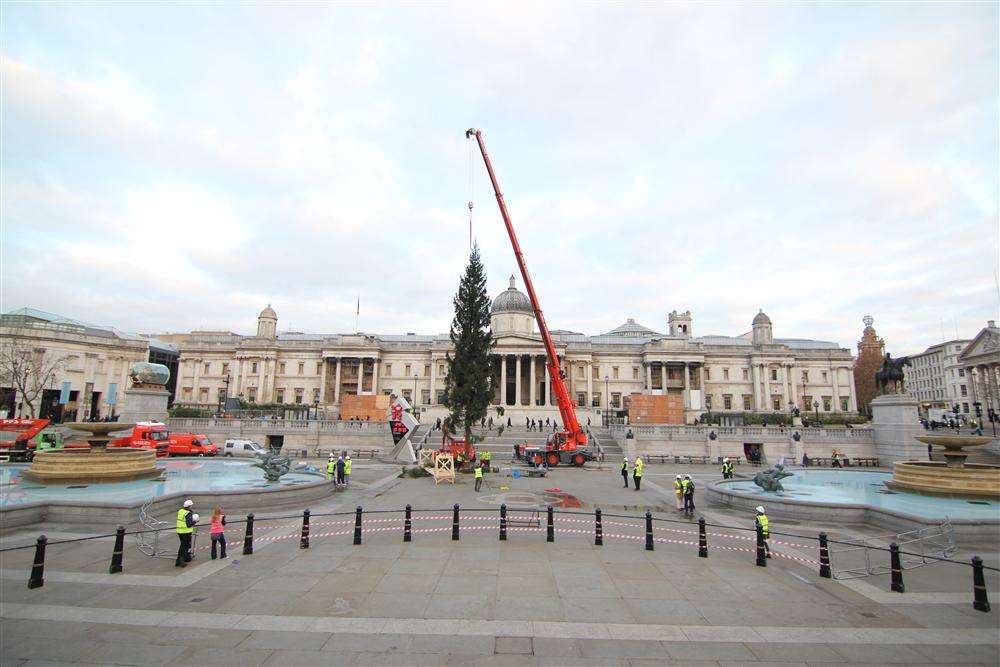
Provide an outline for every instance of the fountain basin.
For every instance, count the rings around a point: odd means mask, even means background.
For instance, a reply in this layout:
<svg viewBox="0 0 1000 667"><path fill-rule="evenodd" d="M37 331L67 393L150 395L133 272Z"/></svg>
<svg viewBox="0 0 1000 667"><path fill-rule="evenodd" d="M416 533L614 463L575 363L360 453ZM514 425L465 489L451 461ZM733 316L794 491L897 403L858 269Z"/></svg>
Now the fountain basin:
<svg viewBox="0 0 1000 667"><path fill-rule="evenodd" d="M886 486L893 490L900 490L940 496L960 498L990 498L1000 500L1000 466L964 463L961 467L956 467L949 463L930 461L908 461L894 463L892 479L886 482Z"/></svg>
<svg viewBox="0 0 1000 667"><path fill-rule="evenodd" d="M60 450L37 452L29 469L22 472L21 476L28 481L45 484L113 483L156 478L162 473L156 466L156 456L153 450L118 448L107 450L103 448L76 448Z"/></svg>

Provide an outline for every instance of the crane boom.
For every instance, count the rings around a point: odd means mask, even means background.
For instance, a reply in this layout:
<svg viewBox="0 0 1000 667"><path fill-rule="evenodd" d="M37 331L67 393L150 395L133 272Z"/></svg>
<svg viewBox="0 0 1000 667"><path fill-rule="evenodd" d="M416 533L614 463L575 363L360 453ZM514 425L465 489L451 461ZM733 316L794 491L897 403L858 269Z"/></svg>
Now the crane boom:
<svg viewBox="0 0 1000 667"><path fill-rule="evenodd" d="M564 443L559 443L561 449L573 449L587 446L587 437L581 428L560 367L554 343L546 323L525 262L524 256L515 233L508 210L480 130L472 128L466 131L466 138L475 137L485 163L495 194L514 252L523 281L532 306L541 337L546 350L548 368L564 428Z"/></svg>

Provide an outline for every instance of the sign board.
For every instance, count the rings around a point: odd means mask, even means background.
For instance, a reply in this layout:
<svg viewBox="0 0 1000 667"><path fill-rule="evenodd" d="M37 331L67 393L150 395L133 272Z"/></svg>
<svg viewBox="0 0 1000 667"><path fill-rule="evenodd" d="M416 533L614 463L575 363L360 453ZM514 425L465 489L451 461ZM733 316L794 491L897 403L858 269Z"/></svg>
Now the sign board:
<svg viewBox="0 0 1000 667"><path fill-rule="evenodd" d="M390 427L394 443L397 444L409 433L409 429L402 420L390 420Z"/></svg>
<svg viewBox="0 0 1000 667"><path fill-rule="evenodd" d="M71 389L71 382L67 381L62 383L62 386L59 398L59 405L66 405L69 401Z"/></svg>
<svg viewBox="0 0 1000 667"><path fill-rule="evenodd" d="M106 401L105 401L107 405L112 406L116 404L117 398L117 383L109 383Z"/></svg>

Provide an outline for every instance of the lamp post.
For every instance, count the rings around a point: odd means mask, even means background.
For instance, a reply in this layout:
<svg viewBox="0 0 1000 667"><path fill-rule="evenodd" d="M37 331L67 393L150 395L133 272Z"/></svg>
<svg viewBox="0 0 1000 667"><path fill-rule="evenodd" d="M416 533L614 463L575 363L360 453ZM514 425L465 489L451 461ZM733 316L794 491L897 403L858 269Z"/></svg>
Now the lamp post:
<svg viewBox="0 0 1000 667"><path fill-rule="evenodd" d="M818 400L814 400L813 403L814 410L815 414L815 417L817 428L819 424L818 411L819 404Z"/></svg>
<svg viewBox="0 0 1000 667"><path fill-rule="evenodd" d="M415 418L419 421L419 409L417 406L417 385L418 375L415 373L413 377L414 381L413 400L413 413Z"/></svg>
<svg viewBox="0 0 1000 667"><path fill-rule="evenodd" d="M609 380L609 376L605 375L604 377L605 385L605 426L610 426L610 415L609 411L610 407Z"/></svg>

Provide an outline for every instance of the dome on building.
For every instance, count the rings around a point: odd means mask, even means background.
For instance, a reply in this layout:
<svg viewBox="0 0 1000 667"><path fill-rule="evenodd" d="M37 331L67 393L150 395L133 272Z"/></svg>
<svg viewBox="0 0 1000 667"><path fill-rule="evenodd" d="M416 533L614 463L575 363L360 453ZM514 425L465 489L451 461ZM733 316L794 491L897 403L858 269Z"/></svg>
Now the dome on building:
<svg viewBox="0 0 1000 667"><path fill-rule="evenodd" d="M514 286L515 280L513 274L510 278L510 284L509 288L497 296L494 301L492 307L492 313L513 312L520 312L534 316L534 311L528 297Z"/></svg>
<svg viewBox="0 0 1000 667"><path fill-rule="evenodd" d="M261 311L258 317L258 319L262 318L277 319L276 313L273 309L269 303L266 308Z"/></svg>
<svg viewBox="0 0 1000 667"><path fill-rule="evenodd" d="M655 331L635 322L634 318L628 318L626 322L608 333L604 334L608 336L631 337L644 337L658 335Z"/></svg>
<svg viewBox="0 0 1000 667"><path fill-rule="evenodd" d="M754 318L752 323L754 326L759 325L771 325L772 323L769 317L761 310Z"/></svg>

